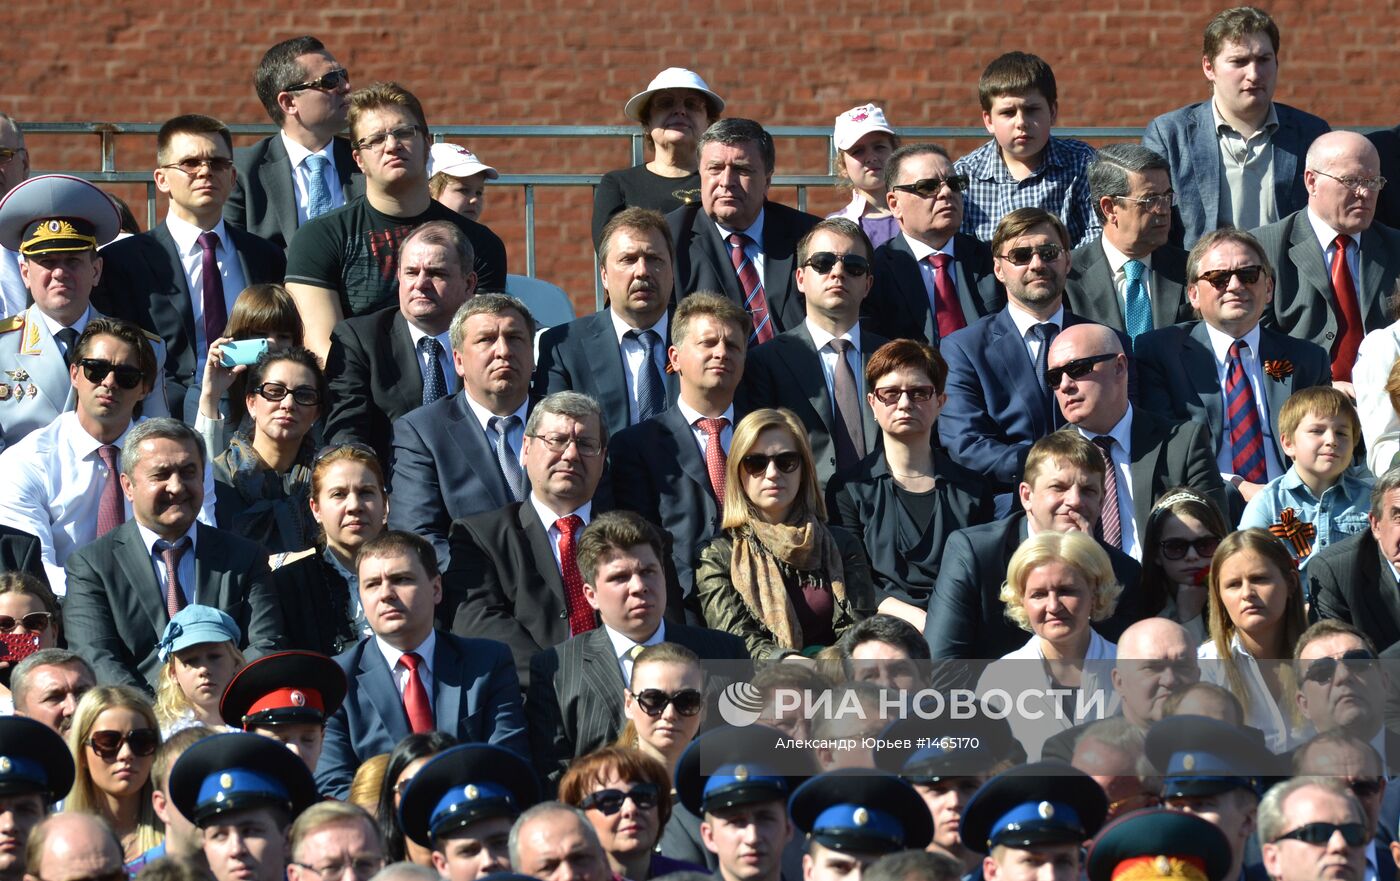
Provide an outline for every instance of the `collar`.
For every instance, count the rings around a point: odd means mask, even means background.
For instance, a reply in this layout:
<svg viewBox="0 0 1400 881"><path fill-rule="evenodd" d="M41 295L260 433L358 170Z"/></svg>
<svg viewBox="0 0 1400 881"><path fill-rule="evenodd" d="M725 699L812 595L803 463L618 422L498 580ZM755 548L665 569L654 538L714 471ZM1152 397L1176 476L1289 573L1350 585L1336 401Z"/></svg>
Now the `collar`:
<svg viewBox="0 0 1400 881"><path fill-rule="evenodd" d="M96 452L104 444L91 436L82 425L78 418L76 411L66 411L59 416L59 431L67 435L67 443L81 461L95 456ZM132 426L141 420L133 420L117 439L111 442L120 449L124 447L126 438Z"/></svg>
<svg viewBox="0 0 1400 881"><path fill-rule="evenodd" d="M1353 476L1351 469L1347 469L1333 484L1323 491L1324 494L1334 488L1339 488L1343 495L1353 498L1361 496L1366 486L1364 482ZM1320 497L1314 497L1311 488L1307 486L1298 470L1297 465L1291 465L1280 479L1280 484L1282 488L1295 493L1305 493L1316 501L1320 501Z"/></svg>
<svg viewBox="0 0 1400 881"><path fill-rule="evenodd" d="M668 339L669 319L668 312L663 312L660 318L652 325L646 328L635 328L627 323L616 311L609 308L608 312L619 346L623 344L625 335L634 330L639 331L652 330L657 332L664 350Z"/></svg>
<svg viewBox="0 0 1400 881"><path fill-rule="evenodd" d="M405 318L405 323L408 329L416 358L418 354L417 347L421 339L430 335ZM450 358L453 351L450 340L450 328L432 337L438 341Z"/></svg>
<svg viewBox="0 0 1400 881"><path fill-rule="evenodd" d="M358 577L357 573L352 573L343 566L328 546L323 551L321 556L332 568L336 572L341 576L352 589L357 589L358 583Z"/></svg>
<svg viewBox="0 0 1400 881"><path fill-rule="evenodd" d="M136 521L138 531L147 551L148 557L154 555L154 544L163 538ZM190 543L185 553L187 555L193 555L197 547L197 532L198 520L189 527L183 537L188 538ZM187 586L188 590L194 586Z"/></svg>
<svg viewBox="0 0 1400 881"><path fill-rule="evenodd" d="M562 514L557 514L550 509L532 492L529 497L529 501L539 519L545 527L547 532L554 529L556 521L572 515L579 515L586 527L591 521L591 499L572 511Z"/></svg>
<svg viewBox="0 0 1400 881"><path fill-rule="evenodd" d="M1054 323L1061 331L1065 328L1063 298L1061 298L1061 304L1053 315L1043 321L1033 315L1023 307L1008 299L1007 304L1007 311L1021 337L1025 339L1030 328L1041 323Z"/></svg>
<svg viewBox="0 0 1400 881"><path fill-rule="evenodd" d="M306 158L313 154L320 155L329 161L329 171L335 172L336 168L333 146L334 138L330 140L318 150L312 151L289 137L283 130L279 134L293 169L298 168L305 162Z"/></svg>
<svg viewBox="0 0 1400 881"><path fill-rule="evenodd" d="M859 320L847 331L837 336L831 334L815 326L808 317L804 322L805 326L813 341L818 352L825 348L832 340L838 338L847 340L857 354L861 354L859 327Z"/></svg>
<svg viewBox="0 0 1400 881"><path fill-rule="evenodd" d="M477 402L467 393L464 381L461 393L471 412L475 417L483 432L487 432L489 428L489 420L496 415ZM512 415L519 417L522 428L527 420L529 400L528 394Z"/></svg>
<svg viewBox="0 0 1400 881"><path fill-rule="evenodd" d="M1334 245L1335 240L1340 233L1324 221L1315 212L1310 205L1306 210L1307 218L1324 254ZM1361 242L1359 234L1349 234L1348 236L1359 250Z"/></svg>
<svg viewBox="0 0 1400 881"><path fill-rule="evenodd" d="M1111 430L1103 434L1112 438L1126 456L1131 450L1130 441L1133 412L1131 403L1129 403L1124 414ZM1076 429L1086 438L1092 441L1093 438L1100 435L1087 431L1081 426L1076 425Z"/></svg>
<svg viewBox="0 0 1400 881"><path fill-rule="evenodd" d="M1230 336L1206 323L1205 325L1217 364L1226 364L1228 359L1228 351L1231 345L1238 339L1243 341L1257 360L1260 356L1259 349L1260 326L1257 324L1243 336L1238 338Z"/></svg>
<svg viewBox="0 0 1400 881"><path fill-rule="evenodd" d="M1099 240L1109 264L1115 278L1123 272L1123 267L1131 258L1118 249L1109 241L1107 236L1101 236ZM1150 272L1151 266L1151 254L1138 259Z"/></svg>
<svg viewBox="0 0 1400 881"><path fill-rule="evenodd" d="M429 674L433 673L433 664L436 640L436 630L432 629L424 640L416 647L410 650L419 654L423 666L427 668ZM377 634L373 638L388 665L392 675L395 671L400 659L407 651L401 650L389 644Z"/></svg>
<svg viewBox="0 0 1400 881"><path fill-rule="evenodd" d="M942 248L936 249L905 232L901 232L902 237L912 252L916 260L922 263L931 255L935 253L946 253L951 259L956 259L954 246L956 235L951 236Z"/></svg>
<svg viewBox="0 0 1400 881"><path fill-rule="evenodd" d="M634 647L638 645L647 646L655 645L665 641L665 623L664 618L650 637L639 643L635 642L628 637L620 633L604 623L603 627L612 646L614 657L620 660Z"/></svg>
<svg viewBox="0 0 1400 881"><path fill-rule="evenodd" d="M990 149L982 163L982 168L972 176L985 180L1007 182L1015 180L1002 154L1000 146L994 139L990 142ZM1030 178L1039 178L1051 169L1071 169L1072 163L1066 159L1065 150L1060 143L1060 138L1050 135L1042 152L1040 163L1031 173Z"/></svg>
<svg viewBox="0 0 1400 881"><path fill-rule="evenodd" d="M678 398L677 406L686 423L693 428L697 420L707 417L688 405L683 398ZM729 427L732 431L735 426L735 416L734 407L732 402L720 416L729 421Z"/></svg>
<svg viewBox="0 0 1400 881"><path fill-rule="evenodd" d="M1233 134L1240 137L1246 137L1228 123L1220 113L1212 97L1210 104L1215 130L1217 137L1222 134ZM1268 133L1270 137L1280 127L1275 103L1271 102L1269 112L1259 131Z"/></svg>
<svg viewBox="0 0 1400 881"><path fill-rule="evenodd" d="M852 197L849 203L839 211L834 213L831 217L841 217L858 223L865 214L871 204L861 193L853 187L852 192Z"/></svg>
<svg viewBox="0 0 1400 881"><path fill-rule="evenodd" d="M168 212L165 220L168 230L176 244L178 253L182 255L190 255L200 252L198 237L205 231ZM224 220L221 217L217 224L208 231L217 235L220 243L217 250L231 254L231 243Z"/></svg>
<svg viewBox="0 0 1400 881"><path fill-rule="evenodd" d="M764 251L763 233L766 211L766 203L751 226L744 230L734 229L721 224L717 221L713 221L715 226L726 249L728 248L727 236L737 232L745 235L755 243L759 251Z"/></svg>
<svg viewBox="0 0 1400 881"><path fill-rule="evenodd" d="M66 327L70 327L81 335L93 314L93 309L90 304L80 318L71 325L63 325L47 314L35 304L31 309L32 314L39 317L51 336L57 339L57 333Z"/></svg>

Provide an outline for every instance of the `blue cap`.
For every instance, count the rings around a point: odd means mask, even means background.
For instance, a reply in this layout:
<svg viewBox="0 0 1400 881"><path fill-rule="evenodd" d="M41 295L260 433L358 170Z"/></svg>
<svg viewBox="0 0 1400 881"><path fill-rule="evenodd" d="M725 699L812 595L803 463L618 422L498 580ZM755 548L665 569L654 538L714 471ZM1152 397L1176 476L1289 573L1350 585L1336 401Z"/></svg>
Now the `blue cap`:
<svg viewBox="0 0 1400 881"><path fill-rule="evenodd" d="M293 817L318 800L315 783L303 760L277 740L260 735L239 732L209 736L198 741L181 754L170 771L169 786L171 798L178 810L198 827L205 828L223 814L259 807L281 808Z"/></svg>
<svg viewBox="0 0 1400 881"><path fill-rule="evenodd" d="M191 604L182 609L167 623L158 647L158 658L163 664L173 654L191 646L210 643L229 642L236 644L241 640L241 630L233 618L221 610L210 606Z"/></svg>
<svg viewBox="0 0 1400 881"><path fill-rule="evenodd" d="M744 727L721 726L695 739L681 756L674 776L676 792L682 804L695 814L720 811L743 805L774 801L786 803L793 790L816 770L808 750L783 752L774 745L784 739L783 733L764 725L754 724Z"/></svg>
<svg viewBox="0 0 1400 881"><path fill-rule="evenodd" d="M1147 734L1144 753L1164 778L1162 796L1166 798L1214 795L1236 789L1248 790L1258 794L1262 777L1272 776L1278 763L1257 734L1253 736L1245 729L1212 718L1187 714L1167 717L1153 724Z"/></svg>
<svg viewBox="0 0 1400 881"><path fill-rule="evenodd" d="M399 809L399 825L408 838L426 847L477 821L501 816L512 821L541 798L533 766L514 753L501 747L484 744L464 744L446 750L429 760L414 777L403 794Z"/></svg>
<svg viewBox="0 0 1400 881"><path fill-rule="evenodd" d="M1042 761L1019 766L997 775L982 786L968 803L963 813L961 828L963 841L969 848L987 854L996 846L1025 848L1054 843L1082 842L1096 833L1104 822L1108 809L1108 802L1103 790L1091 777L1063 762Z"/></svg>
<svg viewBox="0 0 1400 881"><path fill-rule="evenodd" d="M62 738L46 725L28 717L0 717L0 795L5 797L36 793L42 794L47 805L66 797L75 779L75 768L72 756Z"/></svg>
<svg viewBox="0 0 1400 881"><path fill-rule="evenodd" d="M912 785L892 774L863 768L830 771L812 778L797 788L788 805L795 825L819 844L837 851L870 854L882 854L905 849L923 849L932 838L934 827L927 805Z"/></svg>

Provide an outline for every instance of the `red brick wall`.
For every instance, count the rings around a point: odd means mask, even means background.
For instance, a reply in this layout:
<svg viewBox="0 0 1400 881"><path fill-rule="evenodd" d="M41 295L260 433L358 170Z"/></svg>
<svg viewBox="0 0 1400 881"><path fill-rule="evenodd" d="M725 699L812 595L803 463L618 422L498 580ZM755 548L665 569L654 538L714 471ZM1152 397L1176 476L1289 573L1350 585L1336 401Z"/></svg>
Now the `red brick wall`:
<svg viewBox="0 0 1400 881"><path fill-rule="evenodd" d="M109 0L82 10L72 4L7 5L0 15L8 74L0 85L0 107L20 120L157 122L181 112L206 112L240 124L266 121L251 87L251 72L268 44L306 31L320 36L360 83L395 78L419 94L433 123L623 124L622 104L664 66L696 68L728 102L727 112L774 124L827 126L840 110L868 100L883 104L895 125L977 125L976 78L987 61L1004 50L1025 49L1045 56L1059 75L1061 125L1144 125L1151 117L1208 94L1199 63L1201 29L1222 4L1188 0L1165 4L1126 0L992 0L807 2L803 0L718 0L705 4L649 4L600 0L574 4L528 0L494 3L388 0L369 8L198 0L169 4ZM1396 70L1400 70L1400 0L1266 3L1283 30L1280 99L1323 115L1335 125L1395 125ZM590 193L585 189L552 189L537 192L539 274L567 288L580 305L591 306ZM626 142L477 140L470 145L501 171L602 172L627 163ZM96 138L34 137L29 141L35 167L95 170L99 165ZM523 198L518 190L493 189L484 219L506 239L516 272L524 272ZM779 172L822 173L826 157L820 145L779 141ZM154 151L152 138L122 138L118 169L149 169ZM825 213L845 201L838 193L813 193L809 209ZM126 197L145 198L140 188L113 188ZM957 154L976 144L951 144Z"/></svg>

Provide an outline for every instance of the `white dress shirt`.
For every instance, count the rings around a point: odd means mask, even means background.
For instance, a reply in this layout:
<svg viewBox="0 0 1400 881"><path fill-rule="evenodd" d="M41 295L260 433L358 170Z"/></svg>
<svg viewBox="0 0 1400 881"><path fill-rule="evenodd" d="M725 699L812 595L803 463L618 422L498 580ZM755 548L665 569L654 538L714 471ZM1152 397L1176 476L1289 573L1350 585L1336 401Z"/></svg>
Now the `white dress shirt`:
<svg viewBox="0 0 1400 881"><path fill-rule="evenodd" d="M716 222L715 225L719 233L722 245L726 254L730 254L730 247L727 240L729 235L737 232L748 236L749 240L744 246L744 253L754 265L758 273L760 283L767 289L765 268L763 229L766 209L761 209L757 218L747 230L736 230Z"/></svg>
<svg viewBox="0 0 1400 881"><path fill-rule="evenodd" d="M450 340L450 329L434 336L441 346L437 358L438 366L442 371L447 395L455 394L460 381L455 369ZM428 380L428 360L418 349L419 341L429 335L411 322L406 321L419 370L426 388Z"/></svg>
<svg viewBox="0 0 1400 881"><path fill-rule="evenodd" d="M188 287L197 347L195 388L201 383L206 362L209 342L205 336L203 316L203 251L197 239L204 231L171 213L166 216L166 225L176 245ZM221 274L226 316L231 315L236 298L246 286L241 263L224 221L220 220L211 230L220 240L215 255Z"/></svg>
<svg viewBox="0 0 1400 881"><path fill-rule="evenodd" d="M1374 474L1381 475L1390 468L1390 464L1400 450L1400 419L1391 405L1386 386L1391 368L1400 357L1400 320L1383 328L1367 333L1361 343L1352 373L1352 379L1356 395L1356 409L1360 418L1362 433L1365 442L1367 463Z"/></svg>
<svg viewBox="0 0 1400 881"><path fill-rule="evenodd" d="M699 448L702 460L707 450L708 438L705 432L696 425L697 421L706 417L691 407L682 399L678 398L677 406L689 426ZM735 415L734 408L732 404L719 417L728 420L728 424L722 429L719 435L721 446L727 456L732 439L735 423Z"/></svg>
<svg viewBox="0 0 1400 881"><path fill-rule="evenodd" d="M522 465L523 473L523 450L524 428L528 415L528 397L512 415L518 417L519 422L507 435L507 442ZM495 442L488 423L496 415L481 405L464 390L462 392L470 410L475 417L488 443L494 450Z"/></svg>
<svg viewBox="0 0 1400 881"><path fill-rule="evenodd" d="M572 515L579 515L585 527L591 520L591 500L573 511L560 515L556 514L548 508L532 493L529 497L529 501L546 530L557 567L562 575L562 563L559 545L562 534L557 525L557 521ZM581 531L581 527L576 534L575 542L577 545L577 536Z"/></svg>
<svg viewBox="0 0 1400 881"><path fill-rule="evenodd" d="M435 707L433 666L436 638L436 630L430 630L428 636L413 650L421 658L418 668L418 675L428 696L430 707ZM393 647L377 634L374 642L385 659L401 698L409 682L410 669L400 661L406 652Z"/></svg>
<svg viewBox="0 0 1400 881"><path fill-rule="evenodd" d="M665 623L664 618L654 633L645 640L639 643L634 641L603 623L603 628L610 641L614 655L617 658L625 687L630 688L630 678L634 662L630 654L636 646L652 646L665 641Z"/></svg>
<svg viewBox="0 0 1400 881"><path fill-rule="evenodd" d="M1272 753L1282 754L1304 742L1291 725L1291 698L1282 706L1276 703L1265 681L1258 661L1242 647L1237 634L1232 637L1230 648L1233 660L1244 680L1249 705L1245 723L1261 730L1265 736L1266 745ZM1229 689L1230 685L1225 669L1219 662L1219 655L1214 640L1207 640L1198 647L1197 659L1211 663L1200 663L1201 679ZM1283 664L1290 663L1286 660L1265 662Z"/></svg>
<svg viewBox="0 0 1400 881"><path fill-rule="evenodd" d="M1104 434L1115 442L1112 448L1112 462L1117 480L1116 492L1121 530L1121 549L1136 560L1141 561L1142 551L1135 521L1132 491L1132 476L1130 471L1131 455L1131 446L1130 442L1133 411L1130 403L1124 415L1112 429ZM1082 426L1075 425L1080 434L1091 441L1099 435L1085 430Z"/></svg>
<svg viewBox="0 0 1400 881"><path fill-rule="evenodd" d="M293 170L294 191L298 226L305 224L309 218L308 211L310 175L305 159L314 153L295 141L283 133L279 133ZM328 163L323 174L330 197L330 208L334 209L344 206L346 200L341 185L334 154L333 141L329 141L319 150L313 152L324 157Z"/></svg>
<svg viewBox="0 0 1400 881"><path fill-rule="evenodd" d="M645 348L638 338L626 336L633 331L654 331L659 337L655 359L655 366L663 382L663 396L667 356L666 352L670 317L664 312L659 320L648 328L634 328L628 324L613 310L608 311L618 342L623 364L629 411L629 424L635 424L640 421L637 380L645 358Z"/></svg>
<svg viewBox="0 0 1400 881"><path fill-rule="evenodd" d="M1031 328L1041 323L1052 323L1061 331L1065 330L1064 321L1064 305L1059 306L1053 315L1043 321L1038 318L1012 300L1008 300L1008 313L1018 331L1022 337L1032 365L1036 364L1041 342L1030 335ZM1037 377L1037 383L1044 382L1043 377Z"/></svg>
<svg viewBox="0 0 1400 881"><path fill-rule="evenodd" d="M177 565L178 580L186 605L194 603L196 599L196 559L197 527L192 524L185 535L170 543L174 545L187 538L189 543L179 558ZM168 574L162 551L156 549L155 544L163 538L139 523L137 528L152 564L154 575L162 600L164 600Z"/></svg>
<svg viewBox="0 0 1400 881"><path fill-rule="evenodd" d="M814 342L822 369L829 398L834 404L836 400L834 385L834 378L839 356L834 347L830 345L833 340L838 338L846 340L849 344L846 354L846 361L854 376L858 402L862 401L864 392L863 373L863 361L860 346L859 321L849 330L837 337L818 327L808 318L805 322L806 327Z"/></svg>
<svg viewBox="0 0 1400 881"><path fill-rule="evenodd" d="M1131 258L1118 249L1103 236L1100 241L1114 279L1114 288L1118 295L1121 313L1127 318L1127 279L1124 266ZM1141 258L1136 258L1145 268L1141 279L1148 296L1148 302L1151 303L1153 298L1151 254Z"/></svg>
<svg viewBox="0 0 1400 881"><path fill-rule="evenodd" d="M927 258L936 253L946 254L953 262L949 264L949 272L956 292L959 287L956 269L955 242L957 236L951 236L942 248L935 249L923 242L905 233L900 233L914 256L919 268L929 306L932 328L936 330L937 326L936 314L936 269Z"/></svg>
<svg viewBox="0 0 1400 881"><path fill-rule="evenodd" d="M1268 479L1272 480L1282 475L1286 469L1281 462L1275 441L1275 430L1271 423L1264 386L1264 377L1259 352L1260 329L1258 324L1240 339L1248 348L1241 353L1241 361L1260 414ZM1221 390L1222 416L1221 444L1217 454L1217 464L1223 478L1228 482L1233 478L1233 452L1229 442L1228 423L1224 410L1226 399L1226 379L1229 367L1229 348L1237 340L1207 324L1206 328L1215 358L1218 384Z"/></svg>
<svg viewBox="0 0 1400 881"><path fill-rule="evenodd" d="M1330 279L1333 262L1337 250L1335 240L1339 233L1314 213L1310 206L1306 211L1307 217L1324 255L1324 265ZM1360 234L1349 234L1348 238L1352 240L1352 247L1347 248L1347 265L1354 289L1358 296L1358 306L1361 287L1361 262L1359 258L1361 239Z"/></svg>

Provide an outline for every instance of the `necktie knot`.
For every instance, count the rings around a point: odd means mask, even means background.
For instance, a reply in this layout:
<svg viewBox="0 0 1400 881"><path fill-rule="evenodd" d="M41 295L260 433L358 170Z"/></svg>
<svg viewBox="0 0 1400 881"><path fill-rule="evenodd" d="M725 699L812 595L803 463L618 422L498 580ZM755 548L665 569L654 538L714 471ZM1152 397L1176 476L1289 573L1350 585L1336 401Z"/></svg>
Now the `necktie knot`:
<svg viewBox="0 0 1400 881"><path fill-rule="evenodd" d="M442 350L441 345L435 337L425 336L419 339L418 346L420 353L426 356L437 357Z"/></svg>
<svg viewBox="0 0 1400 881"><path fill-rule="evenodd" d="M155 543L156 549L160 551L163 557L168 561L172 559L177 562L188 548L191 540L186 536L173 543L166 540L159 540Z"/></svg>
<svg viewBox="0 0 1400 881"><path fill-rule="evenodd" d="M1110 460L1111 453L1114 440L1111 436L1105 435L1098 435L1093 438L1093 442L1102 452L1106 460Z"/></svg>
<svg viewBox="0 0 1400 881"><path fill-rule="evenodd" d="M422 661L422 657L415 652L407 652L402 655L400 659L401 663L412 673L416 673Z"/></svg>
<svg viewBox="0 0 1400 881"><path fill-rule="evenodd" d="M1339 234L1333 241L1339 255L1345 256L1348 248L1352 241L1351 237L1345 234Z"/></svg>
<svg viewBox="0 0 1400 881"><path fill-rule="evenodd" d="M582 526L582 518L576 514L571 515L558 519L555 524L562 536L571 539Z"/></svg>
<svg viewBox="0 0 1400 881"><path fill-rule="evenodd" d="M927 258L936 269L941 270L947 267L952 260L951 256L943 252L934 252Z"/></svg>
<svg viewBox="0 0 1400 881"><path fill-rule="evenodd" d="M497 416L493 416L489 418L488 425L491 430L501 436L508 435L520 421L517 415L513 414L505 417Z"/></svg>
<svg viewBox="0 0 1400 881"><path fill-rule="evenodd" d="M844 356L851 346L851 341L840 337L831 339L829 346L839 355Z"/></svg>
<svg viewBox="0 0 1400 881"><path fill-rule="evenodd" d="M741 233L732 233L727 236L727 241L730 247L742 250L750 240L748 235Z"/></svg>
<svg viewBox="0 0 1400 881"><path fill-rule="evenodd" d="M1033 338L1043 343L1050 341L1058 334L1059 328L1057 324L1053 322L1044 322L1032 326L1029 331Z"/></svg>
<svg viewBox="0 0 1400 881"><path fill-rule="evenodd" d="M214 231L207 231L201 233L198 237L198 243L205 252L211 252L217 249L220 244L219 236Z"/></svg>
<svg viewBox="0 0 1400 881"><path fill-rule="evenodd" d="M120 454L119 448L111 444L107 444L99 447L97 453L100 459L108 469L114 471L118 469L118 458Z"/></svg>
<svg viewBox="0 0 1400 881"><path fill-rule="evenodd" d="M1134 283L1140 281L1143 277L1146 269L1145 265L1142 261L1135 259L1130 259L1124 263L1123 268L1126 280L1130 283Z"/></svg>
<svg viewBox="0 0 1400 881"><path fill-rule="evenodd" d="M304 162L309 172L313 173L323 173L329 161L319 153L311 153L305 158Z"/></svg>
<svg viewBox="0 0 1400 881"><path fill-rule="evenodd" d="M631 661L635 662L637 658L644 650L647 647L639 644L633 646L625 652L625 656Z"/></svg>
<svg viewBox="0 0 1400 881"><path fill-rule="evenodd" d="M1230 346L1228 352L1231 359L1238 359L1242 358L1243 353L1249 349L1248 344L1243 340L1236 340Z"/></svg>
<svg viewBox="0 0 1400 881"><path fill-rule="evenodd" d="M713 418L707 417L698 419L696 422L697 427L710 439L715 439L719 437L725 427L729 424L729 420L723 417Z"/></svg>

